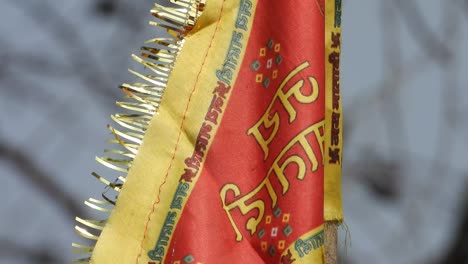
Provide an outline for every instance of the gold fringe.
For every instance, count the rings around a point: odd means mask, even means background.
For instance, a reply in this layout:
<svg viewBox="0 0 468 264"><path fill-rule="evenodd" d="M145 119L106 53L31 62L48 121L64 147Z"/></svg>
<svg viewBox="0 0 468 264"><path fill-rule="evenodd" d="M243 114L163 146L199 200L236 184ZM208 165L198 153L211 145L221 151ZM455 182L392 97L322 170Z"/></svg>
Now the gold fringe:
<svg viewBox="0 0 468 264"><path fill-rule="evenodd" d="M91 233L86 229L79 226L75 226L75 232L79 235L85 238L91 239L93 240L97 240L99 236Z"/></svg>
<svg viewBox="0 0 468 264"><path fill-rule="evenodd" d="M91 259L91 257L86 257L88 258L84 258L73 260L72 259L72 263L90 263Z"/></svg>
<svg viewBox="0 0 468 264"><path fill-rule="evenodd" d="M102 221L96 220L90 220L82 219L78 217L76 217L75 220L80 223L86 226L93 228L97 230L103 230L104 226L106 222L106 220L100 220Z"/></svg>
<svg viewBox="0 0 468 264"><path fill-rule="evenodd" d="M119 113L111 115L111 119L120 127L117 129L110 125L107 126L114 138L106 141L119 147L104 150L105 156L96 158L96 162L119 174L113 176L114 180L109 180L110 177L105 177L95 172L91 174L107 187L101 195L104 200L90 198L84 202L87 206L95 210L106 214L106 218L114 208L118 194L126 180L126 176L141 144L146 130L152 118L157 112L171 72L177 57L184 43L184 38L194 26L205 7L205 0L170 0L172 7L168 7L156 3L150 12L156 20L148 22L150 25L165 29L167 36L153 38L145 42L145 46L142 46L140 56L133 54L131 58L143 66L152 74L142 74L130 69L128 71L141 81L130 84L124 83L119 87L125 94L126 101L117 102L116 104L130 113ZM73 243L73 252L79 254L86 254L87 256L74 260L73 263L90 263L93 250L101 232L104 228L107 220L93 220L76 217L77 224L74 231L80 236L87 239L90 243L89 245ZM115 194L115 200L108 197L107 192L112 190Z"/></svg>
<svg viewBox="0 0 468 264"><path fill-rule="evenodd" d="M102 207L90 202L91 201L84 201L85 205L86 205L92 209L96 210L100 212L109 213L112 211L112 208L108 208Z"/></svg>
<svg viewBox="0 0 468 264"><path fill-rule="evenodd" d="M72 247L76 248L72 250L73 253L82 254L86 253L87 254L91 254L94 249L94 247L90 246L81 245L81 244L72 243Z"/></svg>

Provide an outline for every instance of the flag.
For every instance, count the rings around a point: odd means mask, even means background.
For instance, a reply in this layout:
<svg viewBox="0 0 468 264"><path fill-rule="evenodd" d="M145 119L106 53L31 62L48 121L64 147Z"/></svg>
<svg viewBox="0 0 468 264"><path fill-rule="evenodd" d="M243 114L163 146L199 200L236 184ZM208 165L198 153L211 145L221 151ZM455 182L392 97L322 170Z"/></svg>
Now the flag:
<svg viewBox="0 0 468 264"><path fill-rule="evenodd" d="M131 84L121 84L129 100L118 104L131 112L112 116L118 127L108 126L114 136L110 141L121 148L106 151L109 156L97 158L98 162L119 173L110 179L101 173L92 173L108 187L100 199L90 199L86 203L91 207L110 214L107 220L89 220L78 218L77 232L87 238L98 241L93 246L74 244L78 252L90 254L78 261L96 263L205 263L324 263L324 221L342 221L342 214L339 182L341 166L342 130L339 71L340 51L341 0L282 1L230 0L173 0L171 6L155 5L151 12L155 18L150 24L164 29L166 35L149 40L134 59L145 66L146 73L132 72L139 80Z"/></svg>

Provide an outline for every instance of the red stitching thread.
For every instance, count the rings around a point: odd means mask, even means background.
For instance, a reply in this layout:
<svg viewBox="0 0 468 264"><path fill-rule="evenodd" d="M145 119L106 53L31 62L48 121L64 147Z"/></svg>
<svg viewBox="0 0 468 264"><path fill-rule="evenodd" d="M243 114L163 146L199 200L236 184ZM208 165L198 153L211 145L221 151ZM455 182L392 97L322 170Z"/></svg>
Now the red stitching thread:
<svg viewBox="0 0 468 264"><path fill-rule="evenodd" d="M221 19L221 15L224 8L225 0L223 0L223 3L221 7L215 30L211 39L206 53L202 64L189 98L180 127L176 145L173 152L170 164L167 170L165 175L164 180L160 186L158 191L157 200L153 204L152 209L149 214L146 222L145 227L143 238L140 245L140 250L138 254L136 259L136 263L138 264L143 250L143 244L146 238L147 233L150 221L153 214L155 212L156 206L160 201L160 196L162 189L166 182L170 171L172 167L179 144L182 131L188 112L188 109L200 77L202 71L206 61L208 54L210 50L215 36L218 30L219 23Z"/></svg>

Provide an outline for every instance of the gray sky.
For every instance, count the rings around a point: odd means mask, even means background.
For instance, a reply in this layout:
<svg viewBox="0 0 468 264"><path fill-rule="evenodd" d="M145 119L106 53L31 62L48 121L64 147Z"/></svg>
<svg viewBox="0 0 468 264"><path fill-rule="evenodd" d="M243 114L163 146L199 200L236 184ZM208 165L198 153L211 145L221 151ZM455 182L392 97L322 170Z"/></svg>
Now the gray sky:
<svg viewBox="0 0 468 264"><path fill-rule="evenodd" d="M412 31L408 21L396 6L397 1L345 0L343 14L342 88L345 118L349 128L345 144L343 192L347 225L352 239L352 246L347 249L346 258L354 263L426 263L428 257L438 255L444 248L443 243L451 238L460 195L464 191L468 168L467 156L468 100L467 78L468 8L463 9L462 1L423 0L415 1L431 33L456 56L454 62L442 66L428 52L417 31ZM2 0L0 4L0 59L0 141L23 152L67 194L80 202L103 191L103 186L90 176L90 172L100 168L94 160L94 155L101 155L111 134L105 129L110 120L109 115L114 112L118 84L131 78L126 69L133 66L129 57L143 42L156 34L155 29L144 25L151 18L148 12L152 1L121 0L122 5L113 15L96 17L96 0L42 1L55 9L36 10L37 0ZM73 232L74 222L58 203L40 189L4 156L0 161L0 174L2 178L0 236L6 246L12 241L21 245L25 251L52 248L57 255L66 259L72 258L70 244L78 238ZM366 183L369 172L366 165L377 160L389 164L398 163L398 200L377 199ZM461 6L453 9L456 36L452 39L443 28L442 15L448 2ZM31 263L28 257L9 256L1 250L0 263ZM384 182L394 176L377 172L368 177ZM441 113L441 108L457 114L450 123ZM384 56L385 47L396 50L399 56ZM399 76L390 65L392 59L399 61ZM102 85L93 79L96 74L104 80ZM456 96L448 97L449 105L443 103L446 93ZM70 42L69 36L76 37L80 42ZM440 148L439 141L450 147ZM443 168L440 174L436 168Z"/></svg>

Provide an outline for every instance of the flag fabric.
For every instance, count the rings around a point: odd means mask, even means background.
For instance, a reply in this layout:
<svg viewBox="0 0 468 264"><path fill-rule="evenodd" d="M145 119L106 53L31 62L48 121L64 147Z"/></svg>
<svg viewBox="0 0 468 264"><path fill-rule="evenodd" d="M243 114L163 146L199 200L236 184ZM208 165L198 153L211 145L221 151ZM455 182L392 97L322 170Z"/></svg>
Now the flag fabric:
<svg viewBox="0 0 468 264"><path fill-rule="evenodd" d="M339 70L340 52L341 0L284 1L240 0L174 0L171 7L156 6L152 11L157 20L151 23L166 29L167 36L150 40L136 60L145 66L148 73L142 74L132 71L141 81L121 86L131 101L120 105L138 114L117 114L112 117L125 131L110 127L114 137L111 141L121 146L121 150L107 151L125 158L98 157L99 162L123 174L110 181L96 173L92 174L108 186L109 191L117 191L117 203L108 192L102 194L103 199L90 199L86 203L97 210L112 212L106 221L76 219L82 224L75 229L83 236L97 241L94 246L73 244L79 251L91 255L79 261L95 263L184 263L324 263L324 221L342 221L340 186L342 138Z"/></svg>

